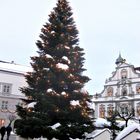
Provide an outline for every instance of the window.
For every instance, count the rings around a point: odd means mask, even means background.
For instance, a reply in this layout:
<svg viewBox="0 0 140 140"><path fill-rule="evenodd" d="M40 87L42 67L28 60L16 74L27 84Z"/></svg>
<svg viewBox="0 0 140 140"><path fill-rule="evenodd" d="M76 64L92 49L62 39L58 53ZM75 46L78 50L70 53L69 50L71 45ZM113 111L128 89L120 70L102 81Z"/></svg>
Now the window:
<svg viewBox="0 0 140 140"><path fill-rule="evenodd" d="M5 119L0 119L0 126L3 126L5 123Z"/></svg>
<svg viewBox="0 0 140 140"><path fill-rule="evenodd" d="M128 105L126 104L122 104L121 107L121 114L124 115L128 115Z"/></svg>
<svg viewBox="0 0 140 140"><path fill-rule="evenodd" d="M8 109L8 101L2 101L1 109Z"/></svg>
<svg viewBox="0 0 140 140"><path fill-rule="evenodd" d="M128 114L128 108L126 107L122 107L121 110L122 114Z"/></svg>
<svg viewBox="0 0 140 140"><path fill-rule="evenodd" d="M140 84L137 84L136 87L136 93L139 94L140 94Z"/></svg>
<svg viewBox="0 0 140 140"><path fill-rule="evenodd" d="M122 96L127 96L127 90L125 86L122 90Z"/></svg>
<svg viewBox="0 0 140 140"><path fill-rule="evenodd" d="M127 77L127 70L126 69L122 69L121 72L121 77L122 79L126 79Z"/></svg>
<svg viewBox="0 0 140 140"><path fill-rule="evenodd" d="M7 94L11 93L11 84L2 84L2 93Z"/></svg>
<svg viewBox="0 0 140 140"><path fill-rule="evenodd" d="M111 104L109 105L108 105L107 109L107 113L108 117L111 117L113 113L113 105Z"/></svg>
<svg viewBox="0 0 140 140"><path fill-rule="evenodd" d="M137 115L140 116L140 105L137 105Z"/></svg>
<svg viewBox="0 0 140 140"><path fill-rule="evenodd" d="M101 118L105 118L105 106L104 105L100 105L99 110L99 117Z"/></svg>
<svg viewBox="0 0 140 140"><path fill-rule="evenodd" d="M108 87L107 92L107 96L112 96L113 94L113 88L112 87Z"/></svg>

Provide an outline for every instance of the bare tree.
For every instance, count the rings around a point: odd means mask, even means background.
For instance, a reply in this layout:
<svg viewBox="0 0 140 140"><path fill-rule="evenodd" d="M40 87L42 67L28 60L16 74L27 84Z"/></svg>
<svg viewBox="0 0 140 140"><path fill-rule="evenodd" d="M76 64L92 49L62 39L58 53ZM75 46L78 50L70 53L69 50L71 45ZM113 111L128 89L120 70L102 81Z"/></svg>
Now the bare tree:
<svg viewBox="0 0 140 140"><path fill-rule="evenodd" d="M14 121L16 119L16 115L12 114L10 114L9 113L8 118L10 122L9 125L11 125L12 121Z"/></svg>
<svg viewBox="0 0 140 140"><path fill-rule="evenodd" d="M128 109L126 113L124 113L120 110L121 111L117 111L117 115L122 119L125 121L125 125L127 128L128 124L128 121L134 117L134 109L132 108L133 109Z"/></svg>

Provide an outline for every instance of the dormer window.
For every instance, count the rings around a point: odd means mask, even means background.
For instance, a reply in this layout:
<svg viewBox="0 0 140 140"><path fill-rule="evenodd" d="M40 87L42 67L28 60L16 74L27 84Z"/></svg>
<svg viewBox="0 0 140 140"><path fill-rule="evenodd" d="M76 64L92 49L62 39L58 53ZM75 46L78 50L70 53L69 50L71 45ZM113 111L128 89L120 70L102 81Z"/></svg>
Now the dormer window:
<svg viewBox="0 0 140 140"><path fill-rule="evenodd" d="M126 69L122 69L121 72L121 79L126 79L127 77L127 70Z"/></svg>

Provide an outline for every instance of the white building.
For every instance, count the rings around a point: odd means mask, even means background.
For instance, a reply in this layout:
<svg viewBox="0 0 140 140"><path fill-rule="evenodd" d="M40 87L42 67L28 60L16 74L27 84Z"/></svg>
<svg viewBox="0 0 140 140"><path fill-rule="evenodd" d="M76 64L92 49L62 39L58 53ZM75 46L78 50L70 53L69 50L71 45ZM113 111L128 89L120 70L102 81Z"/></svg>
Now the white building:
<svg viewBox="0 0 140 140"><path fill-rule="evenodd" d="M106 80L103 91L101 93L97 93L95 96L94 100L95 106L95 117L100 117L102 118L111 116L112 112L112 110L116 109L118 110L119 108L121 112L125 114L126 113L127 113L129 109L134 109L135 111L135 116L140 116L140 67L135 68L133 65L126 63L125 59L122 58L120 54L117 60L116 58L116 64L117 66L115 71L113 72L111 77Z"/></svg>
<svg viewBox="0 0 140 140"><path fill-rule="evenodd" d="M24 75L27 71L31 71L31 68L29 67L19 65L12 63L14 62L9 63L9 62L0 61L0 126L4 124L4 125L8 125L6 124L9 123L9 117L16 116L16 105L22 102L19 100L24 97L24 96L19 89L22 87L27 85Z"/></svg>

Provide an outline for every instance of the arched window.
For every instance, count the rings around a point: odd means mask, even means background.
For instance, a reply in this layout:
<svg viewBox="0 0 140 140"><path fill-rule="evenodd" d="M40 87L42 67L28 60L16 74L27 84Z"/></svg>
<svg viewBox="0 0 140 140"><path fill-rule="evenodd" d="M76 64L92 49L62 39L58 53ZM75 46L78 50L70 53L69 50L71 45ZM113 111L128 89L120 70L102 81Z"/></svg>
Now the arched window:
<svg viewBox="0 0 140 140"><path fill-rule="evenodd" d="M127 96L127 88L125 86L122 90L122 96Z"/></svg>
<svg viewBox="0 0 140 140"><path fill-rule="evenodd" d="M105 106L101 104L99 107L99 117L101 118L105 118Z"/></svg>
<svg viewBox="0 0 140 140"><path fill-rule="evenodd" d="M140 94L140 84L137 84L136 87L136 93Z"/></svg>
<svg viewBox="0 0 140 140"><path fill-rule="evenodd" d="M127 70L126 69L122 69L121 72L121 77L122 79L126 79L127 77Z"/></svg>
<svg viewBox="0 0 140 140"><path fill-rule="evenodd" d="M113 105L111 104L109 104L107 108L107 116L110 117L113 115Z"/></svg>
<svg viewBox="0 0 140 140"><path fill-rule="evenodd" d="M113 88L112 87L108 87L107 90L107 96L112 96L113 94Z"/></svg>

